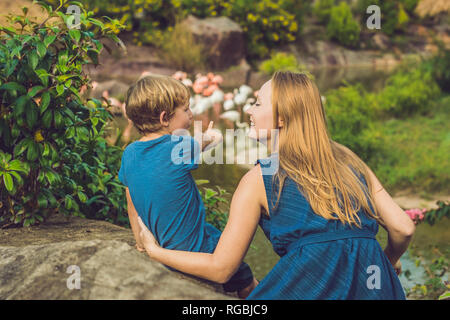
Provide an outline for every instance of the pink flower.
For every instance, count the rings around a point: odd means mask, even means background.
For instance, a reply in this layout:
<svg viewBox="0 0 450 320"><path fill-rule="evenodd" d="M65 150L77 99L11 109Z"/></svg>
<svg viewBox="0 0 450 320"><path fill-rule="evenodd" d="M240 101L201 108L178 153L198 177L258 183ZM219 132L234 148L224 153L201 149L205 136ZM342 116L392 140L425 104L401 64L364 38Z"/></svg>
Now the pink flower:
<svg viewBox="0 0 450 320"><path fill-rule="evenodd" d="M426 209L420 209L414 208L416 209L410 209L405 211L406 214L413 220L414 220L416 224L418 221L422 221L424 218L424 213L428 210Z"/></svg>

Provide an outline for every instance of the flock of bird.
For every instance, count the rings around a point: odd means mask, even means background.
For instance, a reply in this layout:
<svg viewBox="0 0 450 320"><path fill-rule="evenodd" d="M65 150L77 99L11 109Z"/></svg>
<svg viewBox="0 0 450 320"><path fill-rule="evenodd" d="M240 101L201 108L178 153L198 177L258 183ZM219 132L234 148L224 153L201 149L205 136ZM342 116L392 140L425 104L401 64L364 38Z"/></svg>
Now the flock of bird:
<svg viewBox="0 0 450 320"><path fill-rule="evenodd" d="M231 92L225 93L221 90L220 85L223 81L222 76L209 73L207 75L197 74L194 82L187 78L187 73L179 71L173 75L174 78L179 80L188 87L192 87L194 92L194 96L190 98L190 107L194 115L198 115L202 114L214 106L223 107L224 112L220 114L220 118L229 120L235 123L239 127L245 127L249 124L240 122L241 114L240 112L236 110L238 106L242 106L242 111L245 112L251 107L251 104L255 101L253 89L246 85L242 85L239 89L235 89Z"/></svg>
<svg viewBox="0 0 450 320"><path fill-rule="evenodd" d="M218 117L233 122L239 128L249 129L249 124L245 122L240 122L242 113L238 110L239 106L243 112L247 111L255 101L255 97L256 93L247 85L242 85L231 92L225 93L220 87L224 79L220 75L216 75L209 73L205 75L197 74L194 81L190 80L185 72L178 71L171 76L180 81L186 86L193 89L194 94L190 99L190 106L191 110L194 115L201 115L213 107L217 110L224 110ZM129 139L132 126L132 122L128 118L126 114L125 102L122 102L115 98L110 96L108 90L103 90L102 96L113 108L121 113L128 122L127 126L123 132L123 140ZM99 85L95 80L92 84L93 91ZM151 73L145 71L141 74L141 78Z"/></svg>

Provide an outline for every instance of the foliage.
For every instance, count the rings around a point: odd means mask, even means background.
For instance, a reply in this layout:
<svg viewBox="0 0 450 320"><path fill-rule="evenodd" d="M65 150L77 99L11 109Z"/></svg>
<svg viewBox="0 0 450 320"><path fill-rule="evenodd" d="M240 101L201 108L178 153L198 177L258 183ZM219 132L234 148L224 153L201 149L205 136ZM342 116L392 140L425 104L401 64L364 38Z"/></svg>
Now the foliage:
<svg viewBox="0 0 450 320"><path fill-rule="evenodd" d="M220 16L225 16L238 23L242 28L245 34L249 55L259 57L265 56L269 53L269 49L277 45L295 40L303 22L303 16L309 7L308 1L284 0L264 0L260 1L246 0L232 0L228 1L208 0L139 0L135 1L117 0L105 2L98 0L93 1L81 0L85 5L96 13L116 17L126 26L126 30L134 32L135 41L139 44L148 43L160 43L164 30L175 25L177 20L191 14L200 18ZM58 0L46 0L52 4Z"/></svg>
<svg viewBox="0 0 450 320"><path fill-rule="evenodd" d="M425 275L427 279L424 283L418 283L406 293L408 297L413 297L416 299L444 299L449 293L450 285L446 285L442 279L444 275L448 272L448 264L449 262L445 255L441 253L436 249L434 249L436 257L429 262L428 262L422 257L416 257L416 266L423 265ZM405 274L409 279L409 275L406 270Z"/></svg>
<svg viewBox="0 0 450 320"><path fill-rule="evenodd" d="M424 216L424 221L431 225L433 225L440 220L445 217L450 219L450 202L448 201L437 201L438 208L434 209L427 210Z"/></svg>
<svg viewBox="0 0 450 320"><path fill-rule="evenodd" d="M331 10L335 5L335 0L319 0L317 1L316 1L313 9L313 13L316 15L320 22L324 23L325 24L329 21L331 12Z"/></svg>
<svg viewBox="0 0 450 320"><path fill-rule="evenodd" d="M343 45L355 47L359 43L360 30L359 23L353 18L352 13L350 8L346 2L340 2L338 6L331 8L329 20L327 24L327 36L332 39L336 40Z"/></svg>
<svg viewBox="0 0 450 320"><path fill-rule="evenodd" d="M209 188L203 188L203 192L200 191L205 208L206 216L206 221L214 226L218 229L222 231L225 227L228 217L228 213L221 207L228 204L228 201L224 197L228 195L227 191L217 186L216 187L217 191L213 189ZM210 181L206 180L196 180L197 185L207 184Z"/></svg>
<svg viewBox="0 0 450 320"><path fill-rule="evenodd" d="M11 22L21 27L4 26L0 28L0 88L1 96L0 135L1 173L4 181L0 186L0 201L2 208L0 218L0 226L17 225L29 226L42 221L54 212L103 219L118 223L123 222L126 208L123 189L116 178L122 150L116 146L109 147L102 135L106 121L113 116L96 100L91 100L85 104L80 97L80 89L90 82L81 69L84 64L98 64L98 56L103 47L98 38L107 37L120 42L110 27L106 27L103 21L93 18L93 12L81 11L79 30L71 27L74 17L63 13L60 9L71 2L60 1L59 7L54 10L43 2L37 2L47 11L48 19L40 24L27 19L27 8L23 9L23 16L9 16ZM121 24L114 20L108 21L119 29ZM91 31L93 27L100 29L98 35Z"/></svg>
<svg viewBox="0 0 450 320"><path fill-rule="evenodd" d="M450 92L450 50L446 50L446 49L443 43L437 43L439 50L435 56L425 63L425 67L432 75L435 80L443 91Z"/></svg>
<svg viewBox="0 0 450 320"><path fill-rule="evenodd" d="M421 64L415 67L404 66L389 77L384 88L379 93L369 93L364 90L361 85L349 85L327 92L325 107L329 129L332 139L347 146L357 154L372 167L387 187L401 188L419 185L422 190L435 191L448 189L448 154L450 146L446 116L448 112L448 98L441 98L439 89L428 70Z"/></svg>
<svg viewBox="0 0 450 320"><path fill-rule="evenodd" d="M271 58L262 62L259 67L259 70L271 76L275 71L286 71L299 72L305 69L305 67L298 63L297 59L294 55L281 52L271 54Z"/></svg>
<svg viewBox="0 0 450 320"><path fill-rule="evenodd" d="M450 124L447 119L450 105L450 96L439 97L436 101L429 101L427 104L430 112L426 115L414 115L409 118L382 120L382 131L386 142L385 146L386 150L393 150L376 163L376 172L380 180L384 183L387 190L401 190L405 188L412 189L413 192L425 191L430 192L450 192L449 158L450 146Z"/></svg>
<svg viewBox="0 0 450 320"><path fill-rule="evenodd" d="M184 70L188 72L192 72L196 69L203 68L205 59L204 54L204 46L201 44L196 42L191 32L190 32L181 24L176 24L174 28L169 27L162 35L162 39L158 46L161 48L161 56L175 68L179 70Z"/></svg>
<svg viewBox="0 0 450 320"><path fill-rule="evenodd" d="M428 112L429 102L439 96L440 90L437 84L434 80L431 74L422 68L412 68L405 66L403 69L393 75L388 79L385 87L379 95L379 109L384 113L388 115L403 118L414 114Z"/></svg>
<svg viewBox="0 0 450 320"><path fill-rule="evenodd" d="M353 86L347 85L331 91L327 93L325 107L328 125L332 139L348 147L357 154L365 161L371 161L376 162L376 159L382 156L382 146L384 145L381 132L377 123L373 122L373 106L374 100L373 96L366 92L361 85L355 85Z"/></svg>

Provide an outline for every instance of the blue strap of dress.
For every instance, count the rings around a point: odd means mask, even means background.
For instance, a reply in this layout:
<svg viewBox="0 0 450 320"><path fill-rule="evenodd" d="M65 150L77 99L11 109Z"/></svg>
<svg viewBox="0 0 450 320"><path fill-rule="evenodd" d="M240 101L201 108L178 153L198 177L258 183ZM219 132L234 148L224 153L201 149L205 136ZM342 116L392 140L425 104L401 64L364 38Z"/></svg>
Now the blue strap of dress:
<svg viewBox="0 0 450 320"><path fill-rule="evenodd" d="M290 252L292 250L298 249L305 245L314 243L318 243L331 241L344 239L351 238L367 238L376 239L374 233L368 230L355 229L357 230L341 230L333 232L325 232L317 233L306 235L302 237L296 241L292 242L287 248L287 252Z"/></svg>

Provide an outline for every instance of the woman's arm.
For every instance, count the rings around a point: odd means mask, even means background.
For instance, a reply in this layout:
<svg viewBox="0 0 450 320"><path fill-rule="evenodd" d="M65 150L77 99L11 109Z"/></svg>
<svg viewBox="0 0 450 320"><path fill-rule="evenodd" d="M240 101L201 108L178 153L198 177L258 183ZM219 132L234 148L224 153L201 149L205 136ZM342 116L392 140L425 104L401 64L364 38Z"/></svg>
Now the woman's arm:
<svg viewBox="0 0 450 320"><path fill-rule="evenodd" d="M388 258L395 267L399 259L407 249L415 230L415 226L413 222L409 217L399 206L386 191L381 184L373 172L368 168L370 180L372 184L374 192L374 202L385 225L383 227L388 231L388 243L384 251Z"/></svg>
<svg viewBox="0 0 450 320"><path fill-rule="evenodd" d="M138 222L138 214L135 208L133 203L129 192L129 188L127 186L126 190L127 206L130 223L134 237L136 241L136 247L139 251L143 251L145 250L143 246L140 238L140 234L141 228Z"/></svg>
<svg viewBox="0 0 450 320"><path fill-rule="evenodd" d="M141 235L143 244L151 258L171 267L186 273L220 283L224 283L228 281L236 271L241 263L247 251L256 230L260 217L262 204L261 200L263 196L265 200L265 191L259 166L256 166L241 179L238 187L235 192L232 199L229 218L226 226L215 249L214 254L204 253L170 250L159 247L148 229L143 225Z"/></svg>

